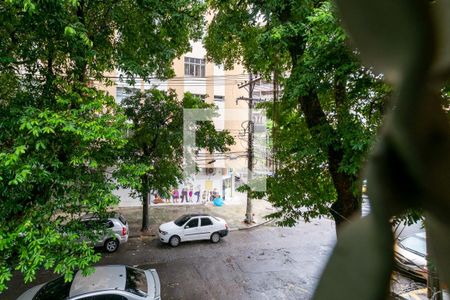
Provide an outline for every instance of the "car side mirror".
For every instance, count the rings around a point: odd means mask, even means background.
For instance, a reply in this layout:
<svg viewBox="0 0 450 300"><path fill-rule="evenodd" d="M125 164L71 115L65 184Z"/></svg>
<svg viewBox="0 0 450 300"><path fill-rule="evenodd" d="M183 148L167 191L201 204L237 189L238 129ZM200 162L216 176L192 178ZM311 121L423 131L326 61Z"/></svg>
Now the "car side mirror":
<svg viewBox="0 0 450 300"><path fill-rule="evenodd" d="M190 228L187 224L184 228L186 229Z"/></svg>

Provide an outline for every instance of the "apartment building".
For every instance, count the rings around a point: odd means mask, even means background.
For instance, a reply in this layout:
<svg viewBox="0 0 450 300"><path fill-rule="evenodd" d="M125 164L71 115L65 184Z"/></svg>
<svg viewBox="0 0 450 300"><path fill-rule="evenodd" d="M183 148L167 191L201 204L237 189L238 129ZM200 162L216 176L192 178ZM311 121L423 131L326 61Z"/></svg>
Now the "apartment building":
<svg viewBox="0 0 450 300"><path fill-rule="evenodd" d="M248 89L240 87L249 80L249 75L242 66L236 65L233 70L225 70L220 66L205 60L206 52L200 42L192 42L192 50L173 62L175 77L166 81L155 79L147 81L137 79L133 85L128 84L125 80L121 80L120 70L107 75L112 79L113 85L104 87L119 103L134 91L138 90L143 91L148 89L155 88L166 91L170 89L174 90L180 98L187 91L202 98L208 103L214 103L219 110L220 116L214 120L217 131L227 129L233 136L236 142L227 153L216 153L212 154L202 151L196 154L196 161L199 171L174 187L170 199L152 199L153 205L170 205L187 202L191 204L203 203L210 200L212 194L218 194L227 202L241 201L240 194L235 191L238 184L247 177L248 102L239 99L248 97ZM256 98L270 99L271 93L271 84L260 81L256 85L253 93ZM127 190L117 192L122 200L121 206L129 206L140 205L140 200L131 198ZM253 118L255 122L261 124L265 122L261 115L257 114Z"/></svg>

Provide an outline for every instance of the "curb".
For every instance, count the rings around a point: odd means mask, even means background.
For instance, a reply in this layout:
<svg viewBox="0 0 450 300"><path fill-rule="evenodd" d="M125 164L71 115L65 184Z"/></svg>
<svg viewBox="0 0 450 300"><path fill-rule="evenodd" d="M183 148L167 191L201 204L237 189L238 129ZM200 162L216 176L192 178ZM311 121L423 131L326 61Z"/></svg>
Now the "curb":
<svg viewBox="0 0 450 300"><path fill-rule="evenodd" d="M232 231L239 231L253 229L257 227L259 227L270 223L274 221L275 220L270 220L257 224L246 227L242 227L232 228L231 227L229 231L231 232Z"/></svg>
<svg viewBox="0 0 450 300"><path fill-rule="evenodd" d="M146 237L156 237L156 235L147 235L143 234L145 235L129 235L128 239L132 239Z"/></svg>

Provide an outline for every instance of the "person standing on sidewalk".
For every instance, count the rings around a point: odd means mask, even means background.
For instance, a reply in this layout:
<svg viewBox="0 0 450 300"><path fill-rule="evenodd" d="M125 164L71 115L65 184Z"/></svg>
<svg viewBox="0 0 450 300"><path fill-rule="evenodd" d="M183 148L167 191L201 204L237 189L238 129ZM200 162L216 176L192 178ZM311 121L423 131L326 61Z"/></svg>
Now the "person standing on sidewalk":
<svg viewBox="0 0 450 300"><path fill-rule="evenodd" d="M196 190L194 194L195 195L197 199L196 202L199 203L200 199L200 186L197 186Z"/></svg>
<svg viewBox="0 0 450 300"><path fill-rule="evenodd" d="M192 185L189 190L188 197L189 195L189 202L193 203L191 202L193 202L192 198L193 194L193 190Z"/></svg>
<svg viewBox="0 0 450 300"><path fill-rule="evenodd" d="M187 189L184 187L183 186L181 197L181 203L185 202L184 201L184 199L186 199L186 203L188 203L188 196L187 196L188 194Z"/></svg>
<svg viewBox="0 0 450 300"><path fill-rule="evenodd" d="M202 194L202 202L205 203L207 202L207 192L205 189Z"/></svg>
<svg viewBox="0 0 450 300"><path fill-rule="evenodd" d="M179 196L179 192L178 189L174 189L173 192L172 196L173 194L174 203L178 203Z"/></svg>

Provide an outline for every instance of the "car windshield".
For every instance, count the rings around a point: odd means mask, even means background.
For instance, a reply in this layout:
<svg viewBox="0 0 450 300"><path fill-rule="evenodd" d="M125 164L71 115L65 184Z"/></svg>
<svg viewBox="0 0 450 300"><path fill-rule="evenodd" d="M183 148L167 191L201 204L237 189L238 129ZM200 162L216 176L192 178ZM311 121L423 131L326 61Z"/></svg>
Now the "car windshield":
<svg viewBox="0 0 450 300"><path fill-rule="evenodd" d="M427 253L426 250L426 241L427 240L413 236L403 239L400 243L402 247L414 253L425 257Z"/></svg>
<svg viewBox="0 0 450 300"><path fill-rule="evenodd" d="M127 224L127 220L121 215L119 215L118 218L122 223L122 224L126 225Z"/></svg>
<svg viewBox="0 0 450 300"><path fill-rule="evenodd" d="M66 299L69 295L70 290L72 283L71 281L65 283L64 276L61 276L54 280L49 282L42 287L34 297L33 300L47 300L62 299Z"/></svg>
<svg viewBox="0 0 450 300"><path fill-rule="evenodd" d="M141 270L136 269L128 267L126 269L126 281L125 290L134 294L145 297L146 296L148 292L148 288L146 274Z"/></svg>
<svg viewBox="0 0 450 300"><path fill-rule="evenodd" d="M174 221L175 224L180 227L184 225L191 217L188 215L184 215L180 217Z"/></svg>

